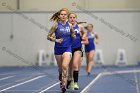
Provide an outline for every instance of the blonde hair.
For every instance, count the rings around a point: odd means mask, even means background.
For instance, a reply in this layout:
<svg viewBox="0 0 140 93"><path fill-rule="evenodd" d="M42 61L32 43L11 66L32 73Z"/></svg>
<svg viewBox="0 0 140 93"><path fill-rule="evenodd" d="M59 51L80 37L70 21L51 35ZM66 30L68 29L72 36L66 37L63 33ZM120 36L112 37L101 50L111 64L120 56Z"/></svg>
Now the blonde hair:
<svg viewBox="0 0 140 93"><path fill-rule="evenodd" d="M50 21L58 21L59 19L59 17L58 17L62 11L66 11L67 13L68 14L69 14L69 10L66 8L62 8L62 9L55 13L53 15L50 19Z"/></svg>
<svg viewBox="0 0 140 93"><path fill-rule="evenodd" d="M68 19L72 13L73 14L74 14L77 19L77 14L72 12L70 12L68 16ZM77 24L82 24L87 22L80 22L76 21Z"/></svg>

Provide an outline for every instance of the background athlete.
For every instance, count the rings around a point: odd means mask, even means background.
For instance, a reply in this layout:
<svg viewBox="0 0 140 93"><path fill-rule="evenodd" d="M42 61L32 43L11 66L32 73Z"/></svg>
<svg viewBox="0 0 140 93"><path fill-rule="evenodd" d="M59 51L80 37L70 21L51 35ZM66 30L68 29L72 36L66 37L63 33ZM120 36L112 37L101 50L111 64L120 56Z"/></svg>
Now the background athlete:
<svg viewBox="0 0 140 93"><path fill-rule="evenodd" d="M89 44L85 45L86 60L87 62L86 71L88 74L89 75L90 75L93 64L93 59L95 55L95 46L94 41L97 45L99 42L99 38L98 34L93 31L93 25L91 24L89 24L84 28L88 30L87 31L86 35L88 38Z"/></svg>

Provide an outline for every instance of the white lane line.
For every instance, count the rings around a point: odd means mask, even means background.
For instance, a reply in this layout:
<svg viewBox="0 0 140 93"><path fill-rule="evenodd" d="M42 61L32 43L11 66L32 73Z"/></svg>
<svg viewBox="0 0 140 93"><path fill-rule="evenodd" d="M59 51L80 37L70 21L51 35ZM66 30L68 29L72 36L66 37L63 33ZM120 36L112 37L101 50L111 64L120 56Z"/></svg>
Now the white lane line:
<svg viewBox="0 0 140 93"><path fill-rule="evenodd" d="M7 79L14 77L16 76L9 76L7 77L1 78L0 81Z"/></svg>
<svg viewBox="0 0 140 93"><path fill-rule="evenodd" d="M134 73L134 76L136 88L136 93L140 93L139 88L139 84L137 76L137 73Z"/></svg>
<svg viewBox="0 0 140 93"><path fill-rule="evenodd" d="M87 91L90 87L92 85L102 76L102 73L100 73L97 77L90 82L80 93L86 93Z"/></svg>
<svg viewBox="0 0 140 93"><path fill-rule="evenodd" d="M37 93L42 93L46 91L59 84L61 82L56 82L56 83L45 89Z"/></svg>
<svg viewBox="0 0 140 93"><path fill-rule="evenodd" d="M119 71L107 72L103 72L99 74L96 78L92 80L93 81L89 83L80 93L87 93L88 90L91 86L92 85L101 77L105 75L111 75L115 74L119 74L123 73L121 74L126 73L136 73L140 72L140 70L126 70L124 71ZM137 85L138 88L136 89L137 91L137 93L139 93L139 88ZM135 78L136 82L138 82L137 79L136 75Z"/></svg>
<svg viewBox="0 0 140 93"><path fill-rule="evenodd" d="M44 77L46 76L40 76L36 77L32 79L25 81L20 83L7 88L0 90L0 92L2 92L15 87L22 85L26 83L28 83L32 81L36 80L40 78Z"/></svg>
<svg viewBox="0 0 140 93"><path fill-rule="evenodd" d="M32 78L37 76L27 76L27 77L16 80L15 82L21 82L25 80L31 79Z"/></svg>
<svg viewBox="0 0 140 93"><path fill-rule="evenodd" d="M110 72L112 71L108 72L103 72L104 75L109 75L118 74L131 73L135 73L133 72L137 73L140 72L140 70L126 70L124 71L114 71Z"/></svg>

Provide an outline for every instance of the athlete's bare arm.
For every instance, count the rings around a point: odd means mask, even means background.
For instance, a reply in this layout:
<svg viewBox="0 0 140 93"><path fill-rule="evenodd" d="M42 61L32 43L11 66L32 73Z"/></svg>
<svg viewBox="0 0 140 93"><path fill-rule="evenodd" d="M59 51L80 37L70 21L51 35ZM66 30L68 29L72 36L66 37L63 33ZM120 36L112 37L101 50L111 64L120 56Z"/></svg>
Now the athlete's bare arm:
<svg viewBox="0 0 140 93"><path fill-rule="evenodd" d="M55 23L51 28L47 36L47 39L54 42L56 41L56 39L53 35L56 29L57 29L57 25Z"/></svg>
<svg viewBox="0 0 140 93"><path fill-rule="evenodd" d="M88 37L87 37L85 32L84 31L84 27L83 26L79 24L78 26L79 26L82 39L81 43L84 44L88 44L89 42L88 41Z"/></svg>
<svg viewBox="0 0 140 93"><path fill-rule="evenodd" d="M96 32L95 34L96 41L95 42L97 45L99 42L99 36Z"/></svg>

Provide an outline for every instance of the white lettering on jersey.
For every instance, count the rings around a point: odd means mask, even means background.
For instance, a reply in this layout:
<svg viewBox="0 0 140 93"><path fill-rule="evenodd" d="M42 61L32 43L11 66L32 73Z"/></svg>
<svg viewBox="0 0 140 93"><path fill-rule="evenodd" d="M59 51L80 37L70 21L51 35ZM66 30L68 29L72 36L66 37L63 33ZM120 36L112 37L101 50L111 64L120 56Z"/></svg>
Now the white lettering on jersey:
<svg viewBox="0 0 140 93"><path fill-rule="evenodd" d="M81 32L77 29L73 30L78 33L79 33Z"/></svg>
<svg viewBox="0 0 140 93"><path fill-rule="evenodd" d="M66 31L69 32L70 32L70 28L68 27L66 27Z"/></svg>

